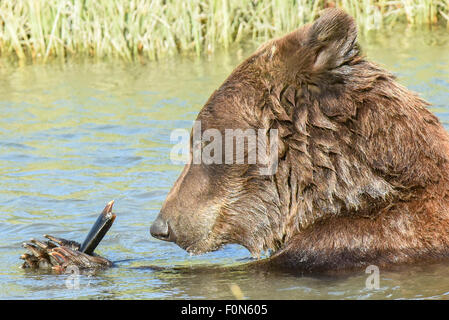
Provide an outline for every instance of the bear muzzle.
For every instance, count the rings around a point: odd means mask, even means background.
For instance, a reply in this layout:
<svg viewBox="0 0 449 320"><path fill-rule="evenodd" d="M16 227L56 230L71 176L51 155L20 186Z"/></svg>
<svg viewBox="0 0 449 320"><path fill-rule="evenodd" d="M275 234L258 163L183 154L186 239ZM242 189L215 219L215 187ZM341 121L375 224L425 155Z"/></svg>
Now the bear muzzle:
<svg viewBox="0 0 449 320"><path fill-rule="evenodd" d="M156 220L153 223L150 228L150 233L153 237L164 241L175 242L175 236L172 229L170 227L169 223L159 216L158 216Z"/></svg>

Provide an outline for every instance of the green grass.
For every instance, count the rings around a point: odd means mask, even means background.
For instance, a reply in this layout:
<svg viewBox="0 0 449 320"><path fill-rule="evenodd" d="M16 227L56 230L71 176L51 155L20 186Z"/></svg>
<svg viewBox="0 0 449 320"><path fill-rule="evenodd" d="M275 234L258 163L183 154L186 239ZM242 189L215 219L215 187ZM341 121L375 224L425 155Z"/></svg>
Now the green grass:
<svg viewBox="0 0 449 320"><path fill-rule="evenodd" d="M389 28L399 23L405 23L416 26L441 24L449 27L449 0L337 0L333 1L319 0L269 0L265 1L249 0L70 0L1 0L0 5L0 56L12 57L19 60L45 61L50 58L64 58L68 56L93 57L99 58L110 57L118 57L128 61L139 59L156 59L161 56L182 53L200 54L213 52L219 48L226 48L233 44L255 39L262 41L272 37L281 35L315 19L321 9L330 6L342 7L355 17L361 32L366 32L373 29Z"/></svg>

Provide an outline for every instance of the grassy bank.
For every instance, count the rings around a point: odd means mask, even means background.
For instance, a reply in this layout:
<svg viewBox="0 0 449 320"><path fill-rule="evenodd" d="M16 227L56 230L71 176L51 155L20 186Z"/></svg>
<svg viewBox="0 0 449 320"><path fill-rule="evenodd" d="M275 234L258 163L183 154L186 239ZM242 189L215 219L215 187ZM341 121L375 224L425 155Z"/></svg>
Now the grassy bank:
<svg viewBox="0 0 449 320"><path fill-rule="evenodd" d="M212 52L219 48L226 48L232 44L256 38L261 40L280 35L314 19L320 10L329 6L342 7L355 17L362 33L373 29L389 28L398 23L407 23L413 25L426 25L441 24L449 28L449 0L398 0L394 1L380 0L269 0L265 1L247 0L68 0L1 0L0 5L0 56L12 57L21 60L45 61L50 58L71 56L118 57L128 60L143 59L155 59L166 54Z"/></svg>

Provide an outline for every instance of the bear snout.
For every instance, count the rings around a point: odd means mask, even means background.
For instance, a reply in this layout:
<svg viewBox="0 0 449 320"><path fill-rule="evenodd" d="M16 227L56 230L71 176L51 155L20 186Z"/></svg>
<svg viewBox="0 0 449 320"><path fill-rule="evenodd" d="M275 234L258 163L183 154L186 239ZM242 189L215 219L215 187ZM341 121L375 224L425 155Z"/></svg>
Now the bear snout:
<svg viewBox="0 0 449 320"><path fill-rule="evenodd" d="M150 228L150 234L155 238L166 241L173 242L175 238L172 230L170 227L168 222L164 220L161 216L158 216L156 220L153 223Z"/></svg>

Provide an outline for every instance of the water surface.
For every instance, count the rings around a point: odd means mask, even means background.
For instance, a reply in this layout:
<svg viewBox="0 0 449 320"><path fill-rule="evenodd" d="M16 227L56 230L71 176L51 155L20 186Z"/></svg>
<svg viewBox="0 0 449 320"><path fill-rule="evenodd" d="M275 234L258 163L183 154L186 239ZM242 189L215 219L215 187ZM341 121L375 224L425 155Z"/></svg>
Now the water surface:
<svg viewBox="0 0 449 320"><path fill-rule="evenodd" d="M364 271L337 278L301 277L289 275L246 272L202 273L165 272L134 268L147 265L174 266L221 265L236 264L248 261L250 257L246 249L233 245L213 253L192 257L175 245L153 239L149 234L149 227L182 167L171 163L169 156L171 146L170 131L176 128L190 128L197 113L210 95L240 61L245 58L256 45L235 49L207 58L169 58L156 63L138 64L124 64L120 62L74 62L19 66L0 61L0 298L54 299L117 298L124 299L233 298L229 285L237 284L247 299L294 299L445 298L449 292L449 264L411 266L392 271L380 270L380 289L374 290L364 287L367 276ZM431 109L449 130L449 36L447 30L414 31L402 28L391 32L370 33L361 38L365 54L397 75L401 83L416 91L433 104ZM92 275L80 275L78 290L67 276L21 270L18 257L24 251L20 246L23 241L46 233L81 241L104 206L110 199L115 199L116 222L99 247L98 252L117 263L117 267Z"/></svg>

